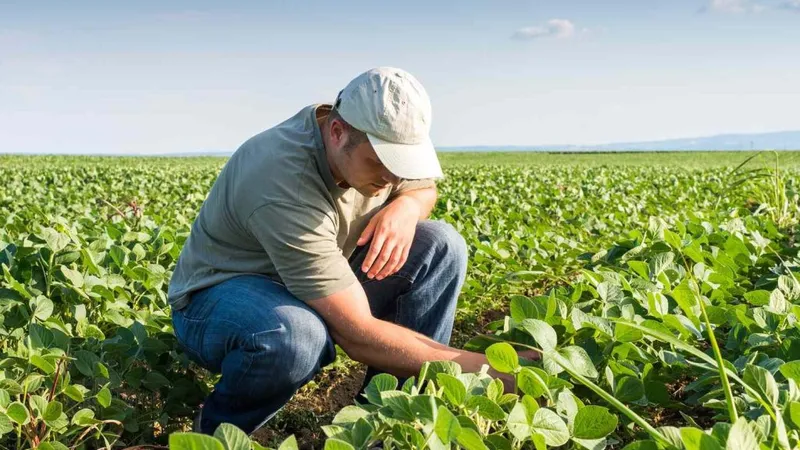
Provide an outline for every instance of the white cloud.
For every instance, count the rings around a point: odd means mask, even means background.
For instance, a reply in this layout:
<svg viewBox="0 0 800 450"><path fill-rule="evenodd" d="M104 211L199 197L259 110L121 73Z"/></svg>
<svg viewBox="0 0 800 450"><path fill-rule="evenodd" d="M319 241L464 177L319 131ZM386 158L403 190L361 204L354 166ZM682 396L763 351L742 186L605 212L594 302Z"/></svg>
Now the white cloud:
<svg viewBox="0 0 800 450"><path fill-rule="evenodd" d="M758 13L762 12L766 9L765 5L748 0L710 0L709 4L705 7L701 8L700 12L705 12L709 11L714 12L735 14Z"/></svg>
<svg viewBox="0 0 800 450"><path fill-rule="evenodd" d="M520 28L513 33L512 37L516 39L527 40L547 37L562 38L567 38L572 37L575 33L575 26L571 21L564 19L551 19L544 25Z"/></svg>
<svg viewBox="0 0 800 450"><path fill-rule="evenodd" d="M793 11L796 12L800 13L800 0L789 0L780 4L779 8L785 10Z"/></svg>
<svg viewBox="0 0 800 450"><path fill-rule="evenodd" d="M209 12L199 10L190 9L186 10L170 11L157 13L153 16L158 20L184 22L201 21L211 19L213 19L213 14Z"/></svg>

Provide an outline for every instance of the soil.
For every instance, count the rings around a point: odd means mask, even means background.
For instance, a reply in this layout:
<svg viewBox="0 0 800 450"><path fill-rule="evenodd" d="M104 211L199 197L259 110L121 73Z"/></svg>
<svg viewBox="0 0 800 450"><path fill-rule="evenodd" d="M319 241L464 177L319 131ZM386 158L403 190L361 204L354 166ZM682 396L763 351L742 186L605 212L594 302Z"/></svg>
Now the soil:
<svg viewBox="0 0 800 450"><path fill-rule="evenodd" d="M345 406L353 404L364 379L366 369L364 365L350 361L344 367L321 371L313 381L296 393L290 402L271 420L262 428L253 433L252 438L261 444L275 448L287 437L294 434L301 450L324 448L325 435L321 427L330 424L336 413ZM503 318L508 312L497 309L487 309L466 317L460 317L456 320L451 341L453 347L459 348L478 333L489 323Z"/></svg>
<svg viewBox="0 0 800 450"><path fill-rule="evenodd" d="M365 366L352 362L353 366L322 371L314 380L300 390L280 412L262 428L253 433L252 438L261 444L275 448L287 437L294 434L301 450L310 449L323 449L325 437L321 427L330 424L336 413L345 406L353 404L364 379Z"/></svg>

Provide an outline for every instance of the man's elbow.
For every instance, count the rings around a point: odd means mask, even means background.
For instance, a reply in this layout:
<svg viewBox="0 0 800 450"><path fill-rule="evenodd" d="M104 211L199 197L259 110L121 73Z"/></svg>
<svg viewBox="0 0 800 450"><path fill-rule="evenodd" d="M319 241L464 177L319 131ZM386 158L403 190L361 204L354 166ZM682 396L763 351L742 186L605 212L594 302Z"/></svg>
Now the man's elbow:
<svg viewBox="0 0 800 450"><path fill-rule="evenodd" d="M333 340L347 355L351 359L360 363L367 363L366 358L368 354L368 348L364 339L359 339L351 333L356 330L351 330L345 333L331 330L331 336Z"/></svg>

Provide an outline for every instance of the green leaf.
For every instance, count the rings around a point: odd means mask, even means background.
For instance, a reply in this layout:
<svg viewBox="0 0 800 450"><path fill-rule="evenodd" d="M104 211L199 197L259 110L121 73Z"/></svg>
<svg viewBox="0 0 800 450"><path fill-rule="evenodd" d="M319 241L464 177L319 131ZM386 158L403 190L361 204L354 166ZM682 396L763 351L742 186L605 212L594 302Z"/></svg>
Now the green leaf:
<svg viewBox="0 0 800 450"><path fill-rule="evenodd" d="M800 402L794 401L790 401L786 409L787 418L789 423L793 428L800 429Z"/></svg>
<svg viewBox="0 0 800 450"><path fill-rule="evenodd" d="M547 351L555 349L558 343L555 330L546 322L536 319L524 319L521 324L524 330L534 338L542 350Z"/></svg>
<svg viewBox="0 0 800 450"><path fill-rule="evenodd" d="M764 290L757 290L753 291L747 292L744 295L745 300L752 305L757 306L765 306L769 304L771 292Z"/></svg>
<svg viewBox="0 0 800 450"><path fill-rule="evenodd" d="M340 439L345 440L349 440L349 429L344 426L336 425L324 425L320 427L324 433L326 437Z"/></svg>
<svg viewBox="0 0 800 450"><path fill-rule="evenodd" d="M624 402L632 402L637 401L644 396L644 384L637 378L629 376L624 376L618 380L614 390L614 394L616 398Z"/></svg>
<svg viewBox="0 0 800 450"><path fill-rule="evenodd" d="M397 441L401 443L407 443L407 448L423 448L425 444L426 440L420 431L406 424L395 424L392 428L392 437ZM435 433L430 433L430 443L438 442L438 437L435 436Z"/></svg>
<svg viewBox="0 0 800 450"><path fill-rule="evenodd" d="M518 295L516 295L511 297L510 313L512 318L517 322L521 322L526 319L537 319L539 315L538 309L534 303L530 298Z"/></svg>
<svg viewBox="0 0 800 450"><path fill-rule="evenodd" d="M111 394L110 390L106 387L105 387L100 390L96 396L97 401L102 407L106 408L110 406L111 400Z"/></svg>
<svg viewBox="0 0 800 450"><path fill-rule="evenodd" d="M698 317L699 311L696 311L699 301L696 294L696 287L693 281L685 278L680 284L673 289L672 294L673 297L688 319L689 318L696 327L699 326L699 321Z"/></svg>
<svg viewBox="0 0 800 450"><path fill-rule="evenodd" d="M485 440L487 442L496 450L513 450L512 444L510 440L503 436L499 434L493 434L486 437Z"/></svg>
<svg viewBox="0 0 800 450"><path fill-rule="evenodd" d="M0 380L0 389L9 395L20 395L23 391L22 387L15 381L11 379Z"/></svg>
<svg viewBox="0 0 800 450"><path fill-rule="evenodd" d="M154 371L149 371L145 376L143 380L143 385L148 389L153 391L157 391L162 388L167 387L171 385L170 381L165 376L158 372ZM107 370L106 369L103 378L109 378ZM98 366L103 366L102 364L98 363Z"/></svg>
<svg viewBox="0 0 800 450"><path fill-rule="evenodd" d="M642 332L634 328L627 326L624 322L620 322L615 325L614 333L616 341L623 343L626 342L635 342L642 339L643 335Z"/></svg>
<svg viewBox="0 0 800 450"><path fill-rule="evenodd" d="M795 381L796 383L800 384L800 360L795 360L782 364L779 369L786 379L790 379Z"/></svg>
<svg viewBox="0 0 800 450"><path fill-rule="evenodd" d="M52 401L48 403L46 408L43 414L43 419L48 425L52 425L52 423L60 418L63 411L63 406L60 402L56 401Z"/></svg>
<svg viewBox="0 0 800 450"><path fill-rule="evenodd" d="M749 424L745 418L739 418L733 425L730 430L726 444L726 450L760 450L759 441L756 433L750 423Z"/></svg>
<svg viewBox="0 0 800 450"><path fill-rule="evenodd" d="M517 386L522 392L535 398L539 398L545 394L549 396L549 390L545 380L544 380L534 371L530 368L524 366L517 375Z"/></svg>
<svg viewBox="0 0 800 450"><path fill-rule="evenodd" d="M64 390L64 394L68 396L71 399L79 403L84 401L84 394L89 390L83 386L79 385L68 385Z"/></svg>
<svg viewBox="0 0 800 450"><path fill-rule="evenodd" d="M71 450L67 446L59 442L53 441L55 442L45 442L41 443L37 449L38 450Z"/></svg>
<svg viewBox="0 0 800 450"><path fill-rule="evenodd" d="M554 411L544 408L540 408L535 412L531 426L533 431L540 434L544 437L545 443L550 446L557 446L564 445L569 439L570 435L567 426L561 418Z"/></svg>
<svg viewBox="0 0 800 450"><path fill-rule="evenodd" d="M653 441L649 441L638 440L640 441L635 441L625 446L622 450L658 450L658 444Z"/></svg>
<svg viewBox="0 0 800 450"><path fill-rule="evenodd" d="M574 421L573 428L573 433L574 437L582 439L599 439L608 435L614 431L617 425L618 421L617 417L609 412L607 408L591 405L579 409Z"/></svg>
<svg viewBox="0 0 800 450"><path fill-rule="evenodd" d="M503 394L504 390L504 385L501 379L493 379L486 387L485 392L485 396L492 401L497 403L499 399Z"/></svg>
<svg viewBox="0 0 800 450"><path fill-rule="evenodd" d="M583 348L576 346L567 346L556 351L546 352L543 355L543 366L551 375L555 375L563 371L562 365L565 365L581 375L591 378L597 378L599 374L596 370L588 354Z"/></svg>
<svg viewBox="0 0 800 450"><path fill-rule="evenodd" d="M54 309L54 305L52 301L46 297L40 295L30 300L29 305L30 306L34 316L41 321L47 320L52 314Z"/></svg>
<svg viewBox="0 0 800 450"><path fill-rule="evenodd" d="M79 350L73 353L76 359L74 363L76 368L85 376L90 377L94 376L94 368L95 364L99 362L99 357L92 353L84 350Z"/></svg>
<svg viewBox="0 0 800 450"><path fill-rule="evenodd" d="M488 450L488 448L483 442L479 433L471 428L462 428L460 433L458 434L457 441L460 446L467 450Z"/></svg>
<svg viewBox="0 0 800 450"><path fill-rule="evenodd" d="M491 345L486 351L486 355L491 366L496 370L503 373L514 373L519 366L518 354L510 344L503 342Z"/></svg>
<svg viewBox="0 0 800 450"><path fill-rule="evenodd" d="M388 407L391 411L391 417L399 420L410 421L414 421L414 414L411 409L410 400L411 396L401 391L393 390L388 391L384 391L380 393L382 405Z"/></svg>
<svg viewBox="0 0 800 450"><path fill-rule="evenodd" d="M170 450L225 450L225 448L221 442L213 437L207 435L196 433L174 433L169 436L169 446Z"/></svg>
<svg viewBox="0 0 800 450"><path fill-rule="evenodd" d="M624 294L621 288L618 284L614 284L607 282L602 282L597 286L597 290L598 294L603 301L607 303L617 303L621 302L624 298Z"/></svg>
<svg viewBox="0 0 800 450"><path fill-rule="evenodd" d="M430 379L435 380L438 373L446 373L450 375L458 377L461 373L461 369L460 365L452 361L431 361L423 363L423 364L420 370L418 386L422 386L426 380Z"/></svg>
<svg viewBox="0 0 800 450"><path fill-rule="evenodd" d="M283 441L278 448L278 450L299 450L298 444L295 435L291 435Z"/></svg>
<svg viewBox="0 0 800 450"><path fill-rule="evenodd" d="M355 423L358 419L367 417L369 414L369 412L358 406L352 405L347 405L338 412L332 421L333 424L341 425Z"/></svg>
<svg viewBox="0 0 800 450"><path fill-rule="evenodd" d="M29 411L33 419L34 418L40 418L44 413L47 407L48 403L46 399L42 396L33 394L35 395L29 395L28 400L29 400L28 405Z"/></svg>
<svg viewBox="0 0 800 450"><path fill-rule="evenodd" d="M65 277L70 282L73 287L78 288L83 287L84 283L84 278L82 274L78 271L74 270L64 265L60 266L60 270Z"/></svg>
<svg viewBox="0 0 800 450"><path fill-rule="evenodd" d="M441 441L446 445L452 442L457 438L461 431L461 427L456 417L444 406L440 406L438 412L434 428L435 432Z"/></svg>
<svg viewBox="0 0 800 450"><path fill-rule="evenodd" d="M21 403L16 401L9 405L6 411L8 418L19 425L26 425L30 421L30 417L28 409Z"/></svg>
<svg viewBox="0 0 800 450"><path fill-rule="evenodd" d="M490 420L497 421L504 419L507 416L500 406L491 400L485 397L476 395L469 398L466 403L466 408L470 410L476 411L483 417Z"/></svg>
<svg viewBox="0 0 800 450"><path fill-rule="evenodd" d="M656 255L648 261L650 272L650 277L655 279L659 275L673 262L674 258L674 254L670 252L664 252Z"/></svg>
<svg viewBox="0 0 800 450"><path fill-rule="evenodd" d="M649 267L647 263L640 261L630 260L626 263L632 270L642 278L649 281Z"/></svg>
<svg viewBox="0 0 800 450"><path fill-rule="evenodd" d="M718 441L712 436L697 428L684 427L680 429L680 433L685 450L722 450L722 447Z"/></svg>
<svg viewBox="0 0 800 450"><path fill-rule="evenodd" d="M508 417L507 423L507 427L511 434L519 440L522 441L529 438L532 433L531 423L532 423L535 410L531 410L524 402L518 402L512 409Z"/></svg>
<svg viewBox="0 0 800 450"><path fill-rule="evenodd" d="M369 441L374 431L373 427L368 421L363 418L359 418L354 425L351 432L353 445L357 448L360 448L366 445Z"/></svg>
<svg viewBox="0 0 800 450"><path fill-rule="evenodd" d="M82 331L82 337L87 338L94 338L100 341L104 340L106 338L105 335L99 327L93 324L88 324Z"/></svg>
<svg viewBox="0 0 800 450"><path fill-rule="evenodd" d="M445 399L454 406L461 406L465 400L467 393L466 388L461 380L451 375L444 373L439 373L437 376L437 382L443 389Z"/></svg>
<svg viewBox="0 0 800 450"><path fill-rule="evenodd" d="M336 439L329 439L325 441L324 450L355 450L355 448L349 443L342 440Z"/></svg>
<svg viewBox="0 0 800 450"><path fill-rule="evenodd" d="M0 264L2 267L4 276L4 280L8 283L9 287L15 291L23 297L23 298L28 299L32 298L31 294L27 290L25 286L14 278L10 272L6 264Z"/></svg>
<svg viewBox="0 0 800 450"><path fill-rule="evenodd" d="M389 374L382 373L373 377L369 384L365 390L365 393L370 403L377 405L383 405L380 393L384 391L393 390L397 389L398 382L397 378Z"/></svg>
<svg viewBox="0 0 800 450"><path fill-rule="evenodd" d="M32 354L30 358L30 362L35 366L41 370L47 375L52 374L55 370L55 366L50 362L45 359L41 356L36 354Z"/></svg>
<svg viewBox="0 0 800 450"><path fill-rule="evenodd" d="M50 227L41 227L37 234L40 237L45 241L50 249L55 253L57 253L66 248L70 241L69 235L67 236Z"/></svg>
<svg viewBox="0 0 800 450"><path fill-rule="evenodd" d="M0 408L5 409L11 401L10 394L4 389L0 389Z"/></svg>
<svg viewBox="0 0 800 450"><path fill-rule="evenodd" d="M411 409L415 419L425 424L433 423L436 409L436 398L432 395L418 395L410 397Z"/></svg>
<svg viewBox="0 0 800 450"><path fill-rule="evenodd" d="M14 426L12 422L8 416L4 413L0 411L0 437L14 430Z"/></svg>
<svg viewBox="0 0 800 450"><path fill-rule="evenodd" d="M664 240L671 246L676 250L680 250L683 245L681 239L678 235L671 231L667 229L663 230L664 236Z"/></svg>
<svg viewBox="0 0 800 450"><path fill-rule="evenodd" d="M221 441L225 449L226 450L250 450L251 446L249 437L240 429L229 423L221 423L214 432L214 437Z"/></svg>
<svg viewBox="0 0 800 450"><path fill-rule="evenodd" d="M777 405L779 394L779 388L772 375L769 371L759 366L750 364L745 368L743 376L743 381L759 392L773 405Z"/></svg>
<svg viewBox="0 0 800 450"><path fill-rule="evenodd" d="M101 423L99 420L95 419L95 413L91 410L87 408L84 408L75 413L72 418L72 423L81 426L90 426L96 424Z"/></svg>

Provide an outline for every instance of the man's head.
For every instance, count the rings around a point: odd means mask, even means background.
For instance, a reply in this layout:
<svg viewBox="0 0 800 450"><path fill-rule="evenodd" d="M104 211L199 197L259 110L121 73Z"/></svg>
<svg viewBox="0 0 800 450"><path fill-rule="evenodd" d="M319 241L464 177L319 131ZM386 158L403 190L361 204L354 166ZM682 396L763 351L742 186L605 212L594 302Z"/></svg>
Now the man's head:
<svg viewBox="0 0 800 450"><path fill-rule="evenodd" d="M335 176L342 186L346 188L352 187L365 196L370 197L379 195L382 190L390 186L399 183L400 179L393 174L382 164L365 133L356 129L342 118L337 110L333 109L328 116L324 125L323 135L326 142L326 149L328 153L328 159Z"/></svg>
<svg viewBox="0 0 800 450"><path fill-rule="evenodd" d="M442 174L438 159L429 136L431 117L430 101L422 85L410 74L400 69L385 67L379 67L368 71L355 78L340 92L323 130L330 159L345 182L365 195L377 195L380 186L395 184L401 179L440 178Z"/></svg>

